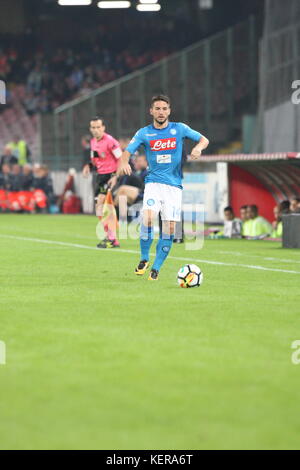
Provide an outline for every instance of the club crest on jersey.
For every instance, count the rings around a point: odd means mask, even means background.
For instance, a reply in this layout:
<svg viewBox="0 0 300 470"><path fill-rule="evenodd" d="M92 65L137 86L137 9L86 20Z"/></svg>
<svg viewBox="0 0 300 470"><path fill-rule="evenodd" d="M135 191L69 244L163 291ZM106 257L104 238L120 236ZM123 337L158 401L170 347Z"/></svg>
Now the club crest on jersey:
<svg viewBox="0 0 300 470"><path fill-rule="evenodd" d="M152 151L157 151L169 149L170 150L176 149L176 138L174 137L175 138L170 138L155 140L150 140L150 147Z"/></svg>
<svg viewBox="0 0 300 470"><path fill-rule="evenodd" d="M176 129L173 129L173 127L170 131L170 132L172 135L176 135L177 133Z"/></svg>
<svg viewBox="0 0 300 470"><path fill-rule="evenodd" d="M90 155L91 159L96 158L104 158L106 157L106 153L104 151L100 153L99 152L95 150L91 150L91 151Z"/></svg>

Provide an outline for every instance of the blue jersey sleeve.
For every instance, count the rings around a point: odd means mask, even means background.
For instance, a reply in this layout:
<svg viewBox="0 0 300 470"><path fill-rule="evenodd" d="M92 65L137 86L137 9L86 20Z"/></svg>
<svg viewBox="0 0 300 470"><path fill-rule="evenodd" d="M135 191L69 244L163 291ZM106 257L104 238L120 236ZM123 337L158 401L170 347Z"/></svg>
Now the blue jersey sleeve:
<svg viewBox="0 0 300 470"><path fill-rule="evenodd" d="M188 138L194 141L198 141L197 142L201 139L202 135L199 132L192 129L187 125L183 123L180 123L182 128L182 135L184 138Z"/></svg>
<svg viewBox="0 0 300 470"><path fill-rule="evenodd" d="M136 132L136 133L125 150L127 150L130 154L134 154L141 145L144 145L143 130L144 129L141 129Z"/></svg>

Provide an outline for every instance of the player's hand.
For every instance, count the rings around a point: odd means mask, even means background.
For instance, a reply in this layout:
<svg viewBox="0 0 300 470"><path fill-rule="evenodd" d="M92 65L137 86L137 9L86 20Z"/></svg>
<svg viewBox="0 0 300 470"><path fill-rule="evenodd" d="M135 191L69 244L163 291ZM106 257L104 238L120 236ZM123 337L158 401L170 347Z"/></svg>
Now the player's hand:
<svg viewBox="0 0 300 470"><path fill-rule="evenodd" d="M115 175L116 176L112 176L107 183L109 188L113 188L116 185L118 177Z"/></svg>
<svg viewBox="0 0 300 470"><path fill-rule="evenodd" d="M124 174L125 175L129 175L127 176L131 175L132 171L132 169L128 162L127 164L121 164L118 170L118 174L120 175Z"/></svg>
<svg viewBox="0 0 300 470"><path fill-rule="evenodd" d="M190 155L190 160L199 160L201 156L202 152L202 150L201 149L197 149L195 146L192 150L191 154Z"/></svg>
<svg viewBox="0 0 300 470"><path fill-rule="evenodd" d="M85 165L83 169L83 177L87 178L90 174L90 169L89 165Z"/></svg>

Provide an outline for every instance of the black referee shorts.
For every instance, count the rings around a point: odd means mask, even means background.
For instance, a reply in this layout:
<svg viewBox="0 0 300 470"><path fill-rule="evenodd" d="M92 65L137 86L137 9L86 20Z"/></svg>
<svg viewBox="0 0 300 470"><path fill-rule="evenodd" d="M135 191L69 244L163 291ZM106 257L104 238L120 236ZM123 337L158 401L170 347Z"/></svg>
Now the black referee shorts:
<svg viewBox="0 0 300 470"><path fill-rule="evenodd" d="M108 181L116 174L114 171L113 173L103 174L97 174L96 177L94 188L94 193L95 197L99 197L97 196L101 194L105 195L107 194L108 186Z"/></svg>

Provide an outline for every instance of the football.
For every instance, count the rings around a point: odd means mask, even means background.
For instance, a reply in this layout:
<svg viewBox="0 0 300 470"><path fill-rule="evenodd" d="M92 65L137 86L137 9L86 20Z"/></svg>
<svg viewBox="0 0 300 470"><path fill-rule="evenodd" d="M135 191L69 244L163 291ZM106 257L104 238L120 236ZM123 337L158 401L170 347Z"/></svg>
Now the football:
<svg viewBox="0 0 300 470"><path fill-rule="evenodd" d="M178 271L177 278L178 285L183 288L198 287L202 284L203 280L203 274L200 268L194 264L188 264L184 266Z"/></svg>

